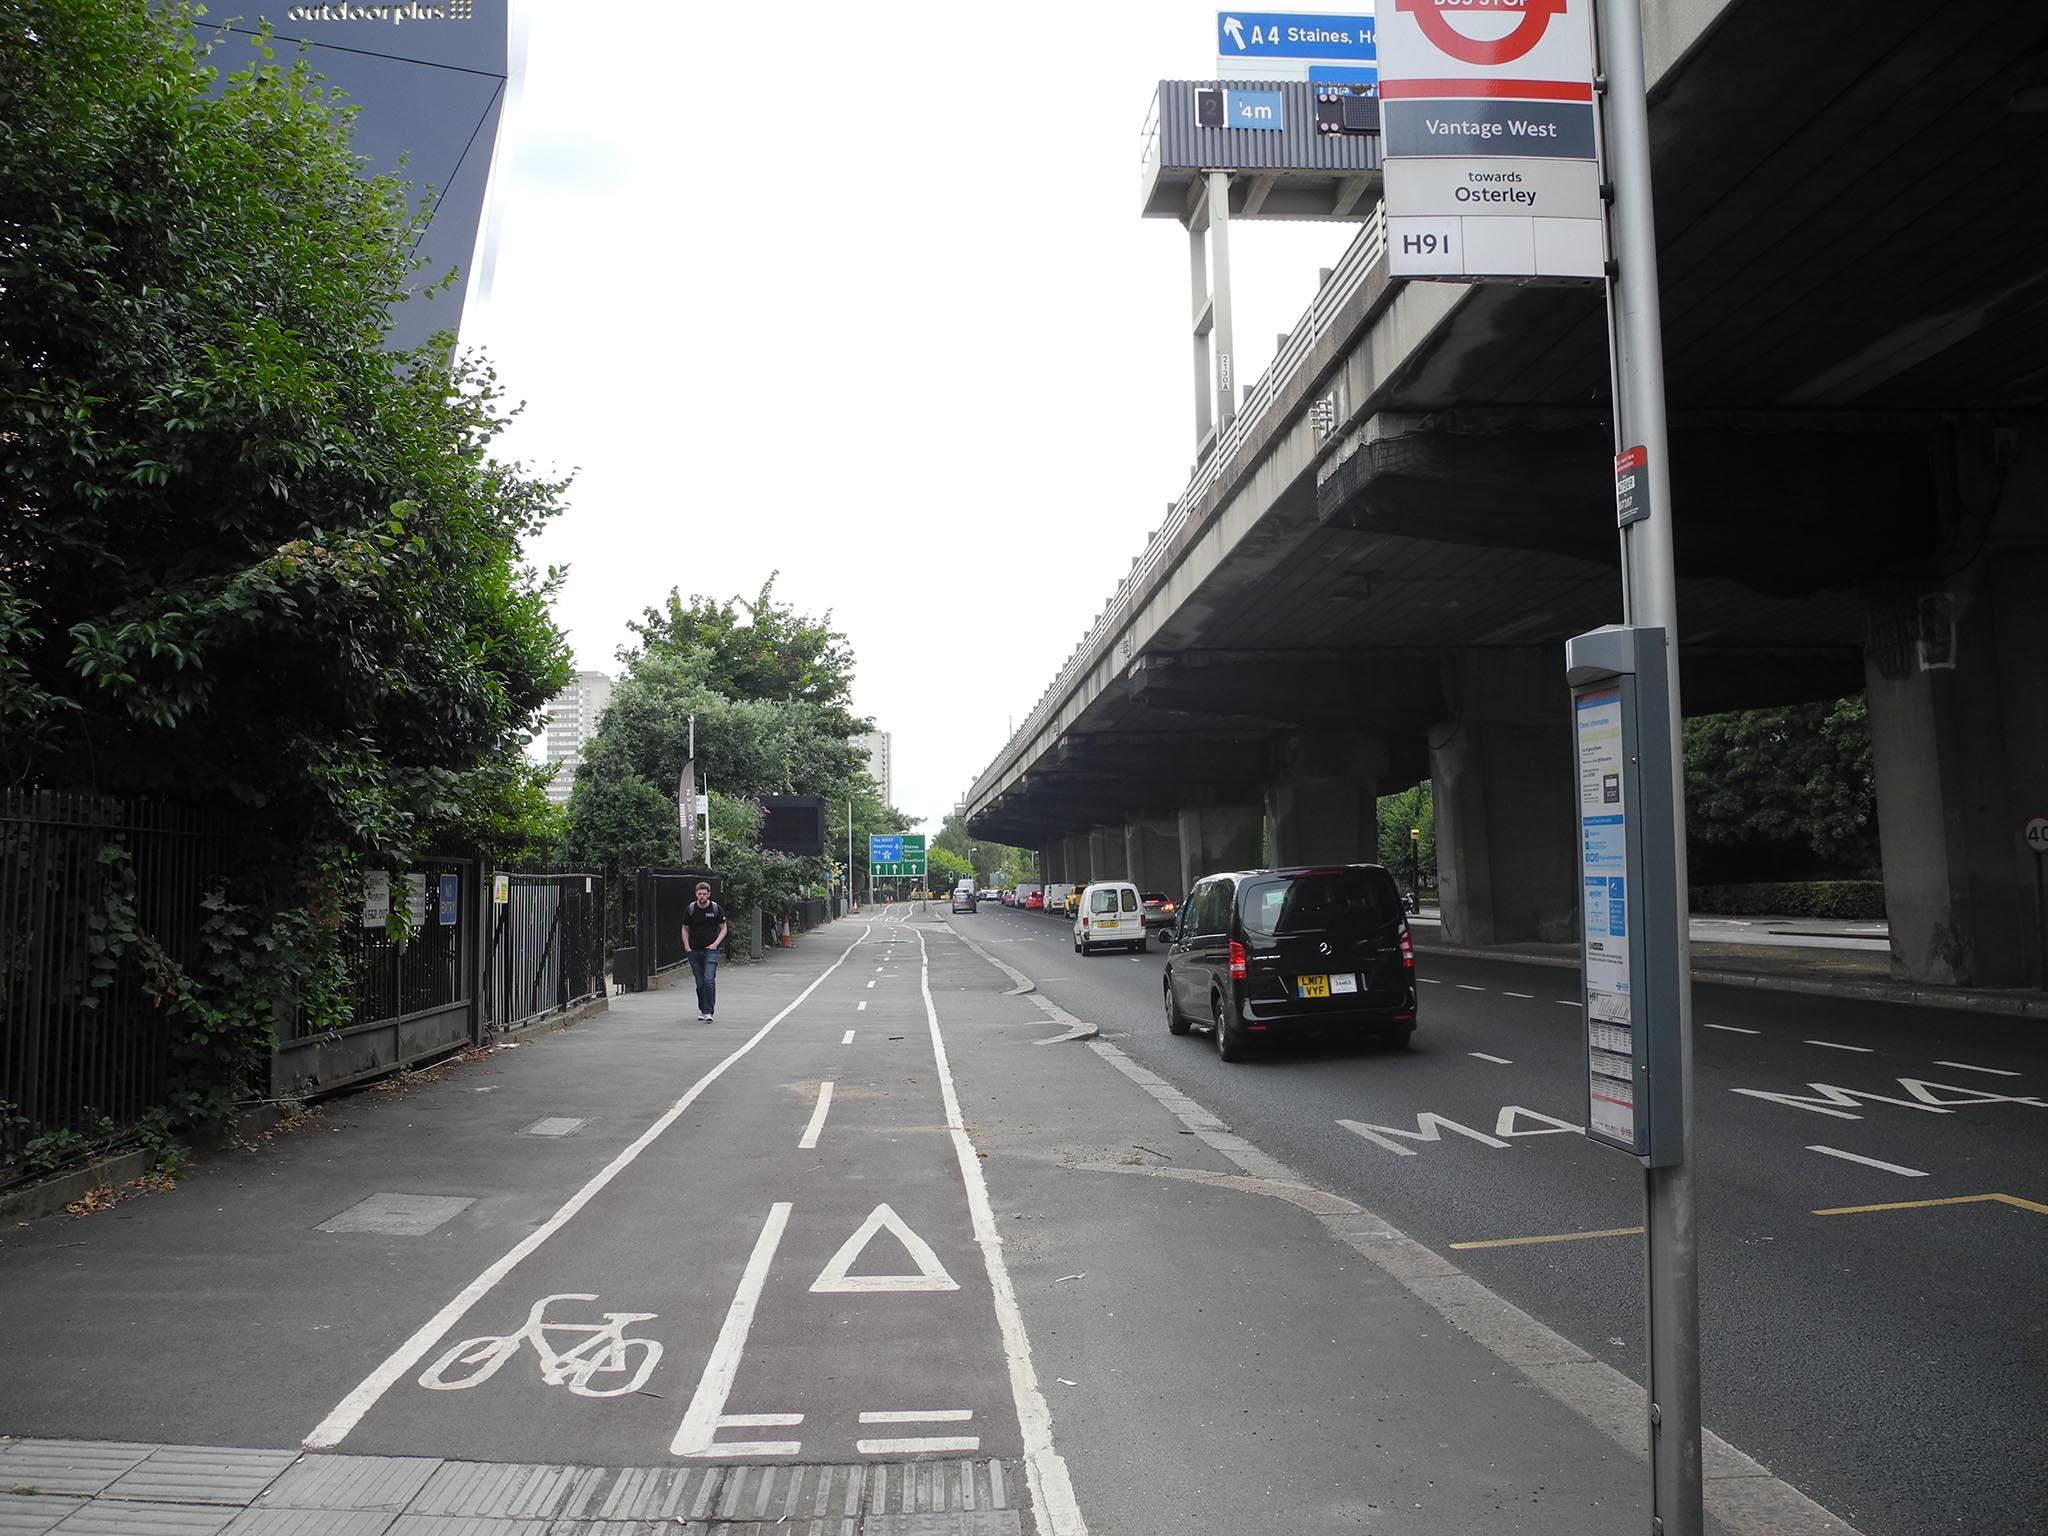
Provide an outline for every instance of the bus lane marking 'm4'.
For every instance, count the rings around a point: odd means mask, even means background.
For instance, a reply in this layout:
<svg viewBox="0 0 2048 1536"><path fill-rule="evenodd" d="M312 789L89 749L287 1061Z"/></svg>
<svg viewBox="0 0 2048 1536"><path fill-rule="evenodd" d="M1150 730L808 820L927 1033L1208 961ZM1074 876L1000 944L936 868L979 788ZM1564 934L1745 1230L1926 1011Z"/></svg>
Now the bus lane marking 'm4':
<svg viewBox="0 0 2048 1536"><path fill-rule="evenodd" d="M1399 1142L1442 1143L1442 1132L1448 1131L1494 1149L1507 1149L1510 1139L1567 1133L1584 1134L1582 1126L1517 1104L1500 1108L1491 1135L1434 1112L1422 1112L1416 1116L1415 1131L1339 1118L1338 1124L1359 1137L1399 1156L1415 1156L1416 1149ZM1524 1128L1523 1121L1537 1122L1533 1128Z"/></svg>
<svg viewBox="0 0 2048 1536"><path fill-rule="evenodd" d="M542 1383L551 1386L566 1385L572 1394L594 1398L618 1397L638 1391L645 1385L662 1356L663 1344L650 1339L626 1337L625 1329L629 1324L652 1321L656 1313L606 1312L602 1323L579 1323L548 1319L546 1313L559 1302L596 1302L595 1293L556 1293L533 1303L524 1326L510 1335L473 1337L455 1345L419 1378L420 1386L439 1391L465 1390L485 1382L529 1343L539 1358ZM549 1334L584 1335L582 1342L559 1352L549 1343ZM454 1374L462 1367L468 1367L466 1374Z"/></svg>
<svg viewBox="0 0 2048 1536"><path fill-rule="evenodd" d="M2007 1102L2048 1109L2048 1102L2037 1097L2000 1094L1977 1088L1900 1076L1896 1081L1909 1097L1903 1098L1876 1092L1821 1083L1809 1083L1810 1095L1749 1088L1730 1089L1736 1094L1836 1118L1855 1120L1865 1118L1856 1111L1868 1103L1881 1103L1932 1114L1953 1114L1957 1108Z"/></svg>

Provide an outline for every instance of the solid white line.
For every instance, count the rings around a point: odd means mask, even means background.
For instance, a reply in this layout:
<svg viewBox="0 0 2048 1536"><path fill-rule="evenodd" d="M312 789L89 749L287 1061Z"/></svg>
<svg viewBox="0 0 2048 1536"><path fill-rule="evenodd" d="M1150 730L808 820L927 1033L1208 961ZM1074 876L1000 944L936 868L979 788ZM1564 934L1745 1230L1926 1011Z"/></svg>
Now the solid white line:
<svg viewBox="0 0 2048 1536"><path fill-rule="evenodd" d="M842 1039L842 1044L851 1044L855 1037L855 1031L851 1029L844 1032Z"/></svg>
<svg viewBox="0 0 2048 1536"><path fill-rule="evenodd" d="M1524 1000L1534 1000L1534 995L1516 992L1504 992L1503 995Z"/></svg>
<svg viewBox="0 0 2048 1536"><path fill-rule="evenodd" d="M815 1149L832 1100L833 1084L830 1080L821 1083L813 1114L799 1143L799 1149L806 1150Z"/></svg>
<svg viewBox="0 0 2048 1536"><path fill-rule="evenodd" d="M1802 1042L1812 1045L1845 1051L1860 1053L1874 1053L1872 1048L1864 1047L1814 1039L1809 1039Z"/></svg>
<svg viewBox="0 0 2048 1536"><path fill-rule="evenodd" d="M860 1454L873 1455L914 1454L928 1452L964 1452L978 1450L979 1437L922 1437L856 1440L856 1449Z"/></svg>
<svg viewBox="0 0 2048 1536"><path fill-rule="evenodd" d="M1819 1153L1907 1177L1925 1177L1929 1175L1924 1171L1821 1145L1809 1145L1806 1150Z"/></svg>
<svg viewBox="0 0 2048 1536"><path fill-rule="evenodd" d="M1459 990L1487 991L1487 989L1480 986L1469 984L1456 984Z"/></svg>
<svg viewBox="0 0 2048 1536"><path fill-rule="evenodd" d="M2007 1077L2018 1077L2023 1075L2017 1072L1952 1061L1937 1061L1933 1064L1951 1068Z"/></svg>
<svg viewBox="0 0 2048 1536"><path fill-rule="evenodd" d="M745 1268L726 1317L689 1406L671 1445L671 1455L700 1457L734 1455L798 1455L801 1442L714 1443L714 1437L723 1423L755 1427L769 1420L769 1416L739 1416L729 1420L722 1418L769 1269L792 1210L791 1202L775 1202ZM782 1425L801 1416L776 1415L772 1421Z"/></svg>
<svg viewBox="0 0 2048 1536"><path fill-rule="evenodd" d="M862 1411L858 1417L861 1424L890 1424L944 1422L963 1422L973 1418L973 1410L955 1410L885 1411Z"/></svg>
<svg viewBox="0 0 2048 1536"><path fill-rule="evenodd" d="M1036 1377L1022 1315L1001 1252L1001 1242L980 1163L966 1129L929 985L929 955L923 930L919 930L920 984L950 1134L965 1186L977 1243L984 1257L1003 1343L1014 1405L1022 1435L1028 1482L1039 1512L1041 1536L1086 1536L1087 1530L1065 1463L1052 1442L1051 1415Z"/></svg>
<svg viewBox="0 0 2048 1536"><path fill-rule="evenodd" d="M1708 1023L1704 1027L1724 1032L1730 1032L1753 1036L1761 1034L1760 1030L1725 1025Z"/></svg>
<svg viewBox="0 0 2048 1536"><path fill-rule="evenodd" d="M1482 1052L1473 1051L1468 1053L1472 1057L1497 1064L1506 1065L1513 1064L1511 1060Z"/></svg>
<svg viewBox="0 0 2048 1536"><path fill-rule="evenodd" d="M459 1320L529 1255L539 1248L660 1136L717 1080L812 994L850 956L861 940L855 940L815 981L741 1045L701 1077L690 1089L547 1220L479 1275L377 1367L331 1411L302 1443L309 1449L327 1449L339 1444L400 1377L408 1373Z"/></svg>

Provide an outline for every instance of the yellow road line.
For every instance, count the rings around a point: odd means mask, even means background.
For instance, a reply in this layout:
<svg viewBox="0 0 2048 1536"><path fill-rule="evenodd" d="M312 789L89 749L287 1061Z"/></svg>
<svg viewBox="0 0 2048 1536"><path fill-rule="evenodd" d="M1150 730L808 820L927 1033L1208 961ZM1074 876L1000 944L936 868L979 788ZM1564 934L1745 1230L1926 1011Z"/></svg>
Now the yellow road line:
<svg viewBox="0 0 2048 1536"><path fill-rule="evenodd" d="M2000 1202L2048 1216L2048 1204L2001 1193L1987 1193L1975 1195L1822 1209L1814 1210L1813 1215L1828 1216L1938 1207L1987 1202Z"/></svg>
<svg viewBox="0 0 2048 1536"><path fill-rule="evenodd" d="M1644 1230L1641 1226L1624 1228L1550 1235L1518 1237L1479 1241L1455 1242L1447 1245L1454 1250L1486 1249L1515 1246L1567 1242L1643 1234Z"/></svg>

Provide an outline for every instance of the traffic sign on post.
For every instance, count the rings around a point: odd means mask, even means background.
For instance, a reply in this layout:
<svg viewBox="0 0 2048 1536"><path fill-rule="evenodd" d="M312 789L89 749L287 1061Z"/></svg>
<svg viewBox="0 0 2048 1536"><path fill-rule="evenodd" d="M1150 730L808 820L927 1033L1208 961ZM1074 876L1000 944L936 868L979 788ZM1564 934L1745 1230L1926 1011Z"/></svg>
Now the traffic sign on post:
<svg viewBox="0 0 2048 1536"><path fill-rule="evenodd" d="M926 840L923 834L901 834L897 835L870 835L870 878L923 878L927 871Z"/></svg>
<svg viewBox="0 0 2048 1536"><path fill-rule="evenodd" d="M1377 79L1375 18L1368 14L1279 13L1221 11L1217 12L1217 54L1219 79L1308 80L1341 68L1348 83L1369 85Z"/></svg>
<svg viewBox="0 0 2048 1536"><path fill-rule="evenodd" d="M1602 278L1606 251L1594 103L1593 0L1394 0L1380 11L1378 39L1389 271L1394 276L1463 279Z"/></svg>

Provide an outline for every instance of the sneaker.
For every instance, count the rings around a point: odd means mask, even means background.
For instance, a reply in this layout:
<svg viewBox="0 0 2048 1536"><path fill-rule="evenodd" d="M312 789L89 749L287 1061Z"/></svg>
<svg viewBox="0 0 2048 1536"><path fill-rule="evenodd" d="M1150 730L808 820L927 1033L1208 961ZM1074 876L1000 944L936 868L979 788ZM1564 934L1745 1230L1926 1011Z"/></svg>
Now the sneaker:
<svg viewBox="0 0 2048 1536"><path fill-rule="evenodd" d="M698 1020L707 1022L711 1020L712 1016L708 1013L700 1012L698 1016Z"/></svg>

